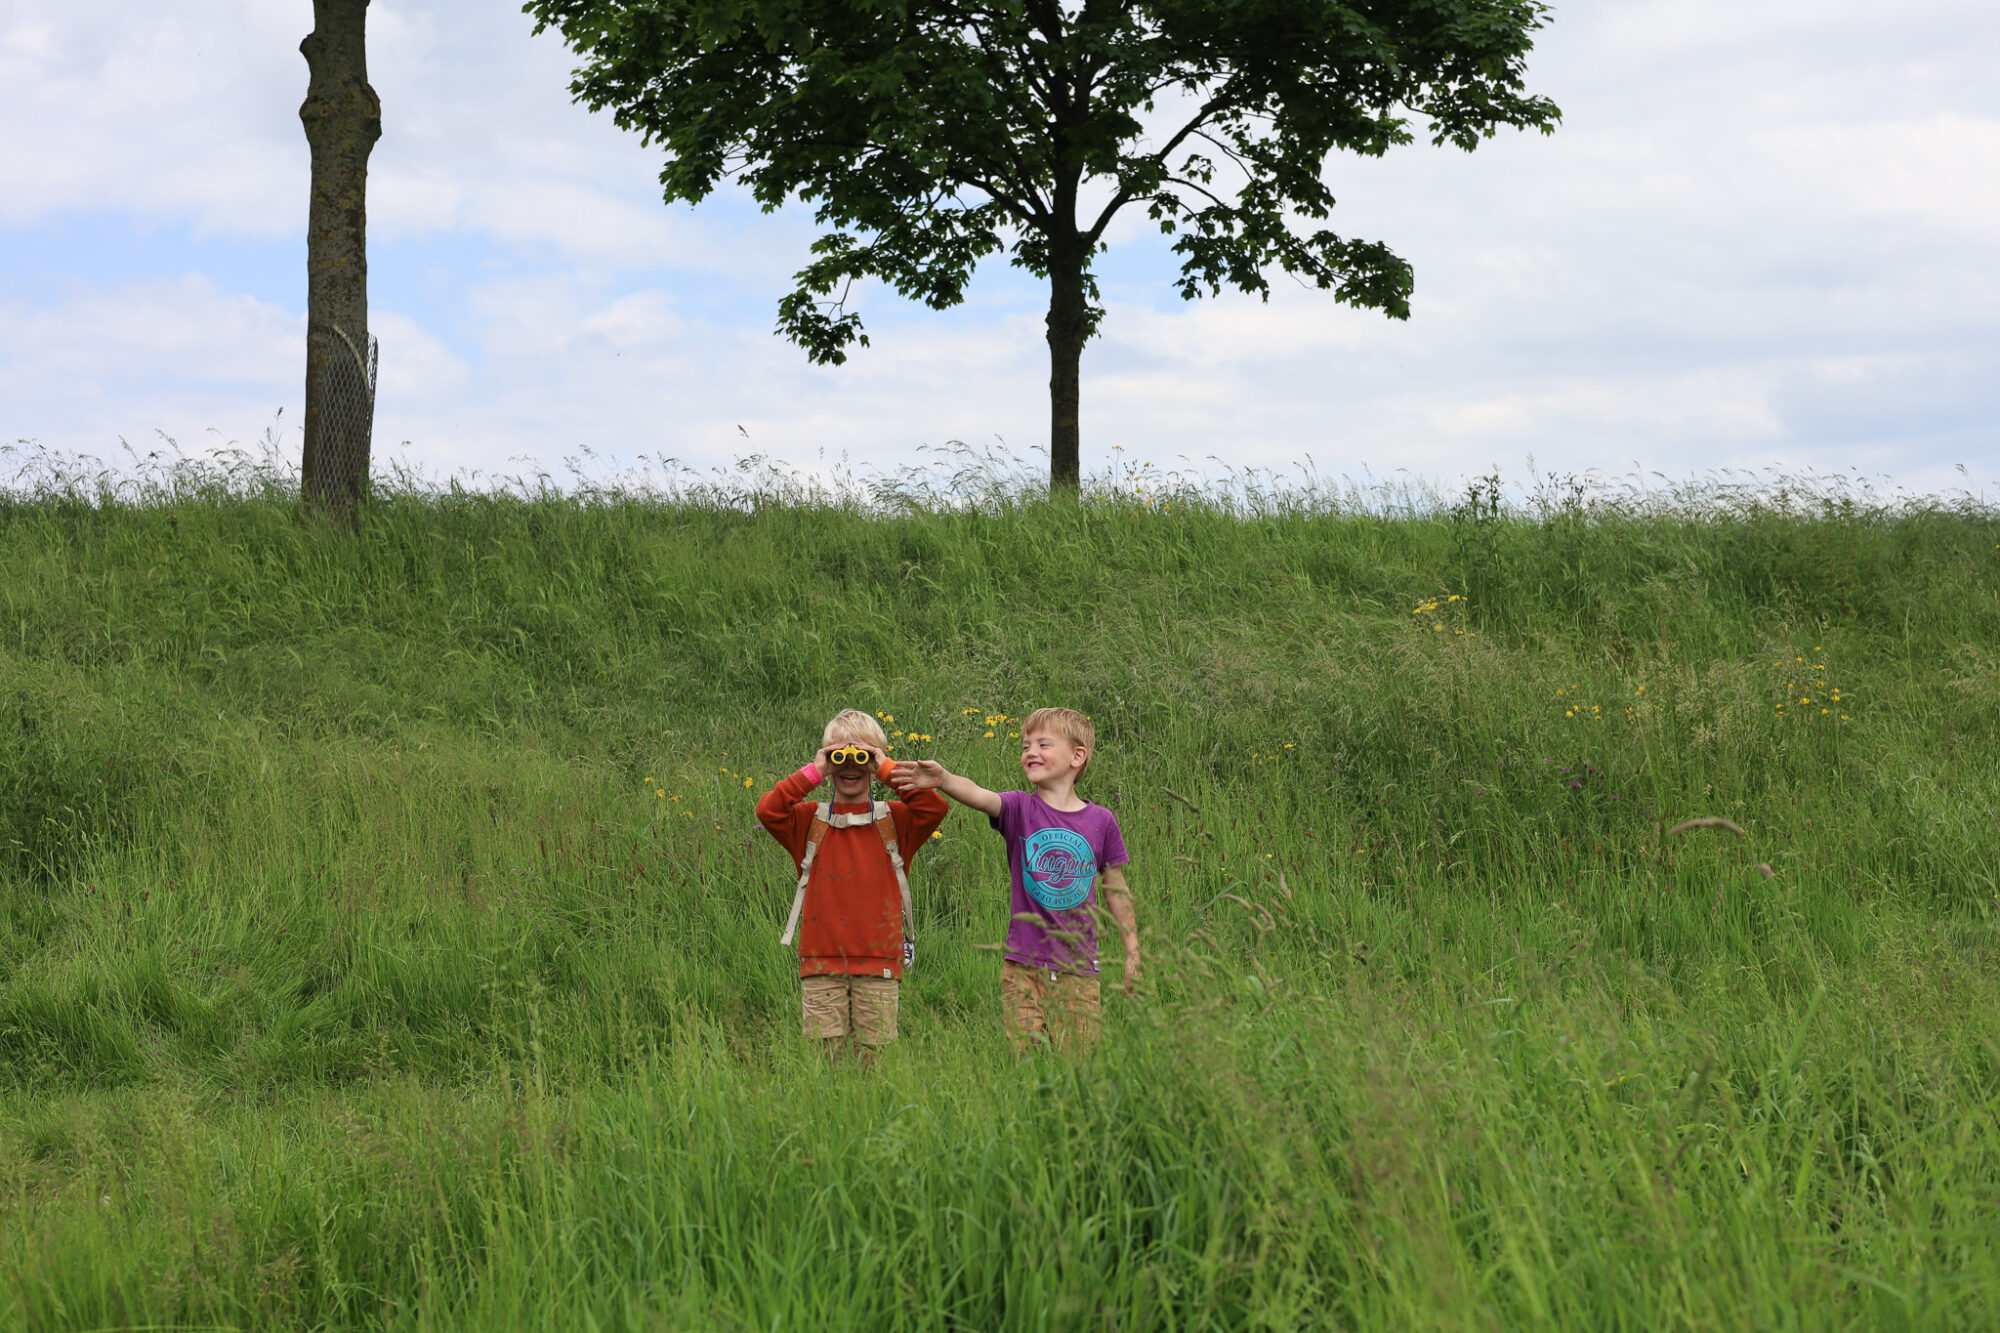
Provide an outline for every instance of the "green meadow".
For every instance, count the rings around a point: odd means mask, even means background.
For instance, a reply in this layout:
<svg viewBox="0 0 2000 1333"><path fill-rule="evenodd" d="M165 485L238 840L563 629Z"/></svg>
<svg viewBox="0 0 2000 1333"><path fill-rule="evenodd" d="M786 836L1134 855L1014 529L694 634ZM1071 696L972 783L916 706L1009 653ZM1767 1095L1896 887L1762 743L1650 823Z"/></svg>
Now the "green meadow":
<svg viewBox="0 0 2000 1333"><path fill-rule="evenodd" d="M301 519L279 478L182 470L140 487L18 482L0 504L0 1327L24 1329L1764 1329L1993 1327L2000 1303L2000 513L1815 484L1417 498L1303 482L1216 493L1125 474L1057 505L998 487L884 487L865 497L749 481L669 490L389 487L353 534ZM813 754L824 718L850 704L882 714L900 756L933 755L993 787L1018 783L1010 725L1050 702L1090 712L1102 746L1083 789L1121 817L1145 945L1142 993L1107 997L1106 1040L1093 1056L1013 1058L998 1029L998 953L1007 907L1000 839L960 810L914 862L921 953L903 996L903 1038L873 1070L828 1064L798 1035L796 967L778 941L792 870L751 814L757 795Z"/></svg>

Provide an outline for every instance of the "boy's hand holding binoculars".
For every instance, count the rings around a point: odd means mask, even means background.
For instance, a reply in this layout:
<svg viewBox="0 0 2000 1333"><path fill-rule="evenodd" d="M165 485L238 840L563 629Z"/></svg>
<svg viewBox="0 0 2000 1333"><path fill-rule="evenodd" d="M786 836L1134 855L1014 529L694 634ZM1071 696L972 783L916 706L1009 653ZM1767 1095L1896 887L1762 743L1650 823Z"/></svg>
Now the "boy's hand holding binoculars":
<svg viewBox="0 0 2000 1333"><path fill-rule="evenodd" d="M823 745L816 754L814 762L823 778L829 778L838 774L862 774L887 777L888 763L883 755L871 746L858 743L836 742Z"/></svg>

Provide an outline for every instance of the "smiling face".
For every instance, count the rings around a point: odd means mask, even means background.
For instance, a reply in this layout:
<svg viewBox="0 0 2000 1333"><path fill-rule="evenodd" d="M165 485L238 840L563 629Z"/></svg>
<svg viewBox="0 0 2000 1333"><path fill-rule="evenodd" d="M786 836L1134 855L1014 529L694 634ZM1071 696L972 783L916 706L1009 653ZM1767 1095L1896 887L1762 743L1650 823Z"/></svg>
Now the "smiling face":
<svg viewBox="0 0 2000 1333"><path fill-rule="evenodd" d="M872 772L866 769L848 769L836 768L833 772L833 792L835 800L842 802L867 802L870 798L871 792Z"/></svg>
<svg viewBox="0 0 2000 1333"><path fill-rule="evenodd" d="M868 802L871 798L875 771L886 751L888 742L877 719L862 710L847 709L836 715L825 727L822 737L823 746L861 745L872 751L872 760L866 767L850 767L832 766L831 773L833 798L842 803Z"/></svg>
<svg viewBox="0 0 2000 1333"><path fill-rule="evenodd" d="M1036 730L1022 733L1021 768L1029 782L1038 787L1065 780L1073 781L1087 760L1088 750L1061 735L1047 730Z"/></svg>

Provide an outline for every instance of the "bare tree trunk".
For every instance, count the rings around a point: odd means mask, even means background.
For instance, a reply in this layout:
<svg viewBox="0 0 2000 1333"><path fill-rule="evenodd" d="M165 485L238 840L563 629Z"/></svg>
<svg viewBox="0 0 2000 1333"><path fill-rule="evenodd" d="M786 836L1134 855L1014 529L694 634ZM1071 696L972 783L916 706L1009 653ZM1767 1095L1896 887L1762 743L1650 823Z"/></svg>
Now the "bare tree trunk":
<svg viewBox="0 0 2000 1333"><path fill-rule="evenodd" d="M304 413L303 490L307 506L351 524L368 483L373 384L368 328L365 195L368 157L381 132L380 101L367 80L365 45L366 0L313 0L315 28L299 46L310 70L308 95L299 112L311 152L311 194L308 233L308 355ZM367 392L367 413L356 412L349 387L359 383Z"/></svg>
<svg viewBox="0 0 2000 1333"><path fill-rule="evenodd" d="M1079 417L1081 353L1092 328L1084 281L1084 254L1080 238L1053 241L1050 251L1051 300L1046 324L1051 361L1051 434L1050 438L1051 496L1066 492L1073 496L1080 485L1080 442Z"/></svg>

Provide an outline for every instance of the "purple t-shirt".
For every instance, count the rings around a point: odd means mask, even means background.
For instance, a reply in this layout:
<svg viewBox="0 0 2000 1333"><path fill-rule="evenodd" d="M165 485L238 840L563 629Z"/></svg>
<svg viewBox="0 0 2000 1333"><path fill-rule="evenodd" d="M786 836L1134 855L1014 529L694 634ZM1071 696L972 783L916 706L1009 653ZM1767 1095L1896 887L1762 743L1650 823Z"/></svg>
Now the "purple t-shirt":
<svg viewBox="0 0 2000 1333"><path fill-rule="evenodd" d="M1097 875L1108 869L1130 861L1115 815L1094 802L1075 812L1055 810L1032 791L1009 791L1001 794L1002 811L989 822L1006 839L1010 871L1012 912L1004 956L1009 960L1033 967L1095 974L1098 970L1094 892Z"/></svg>

